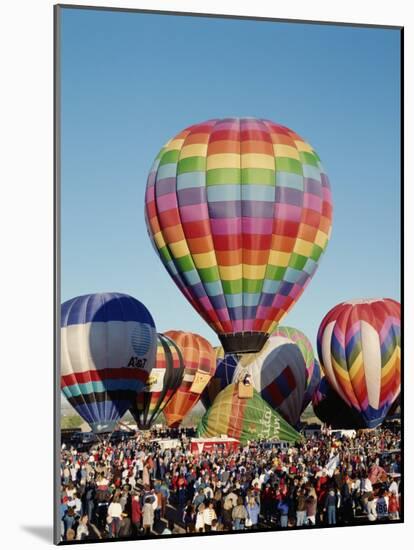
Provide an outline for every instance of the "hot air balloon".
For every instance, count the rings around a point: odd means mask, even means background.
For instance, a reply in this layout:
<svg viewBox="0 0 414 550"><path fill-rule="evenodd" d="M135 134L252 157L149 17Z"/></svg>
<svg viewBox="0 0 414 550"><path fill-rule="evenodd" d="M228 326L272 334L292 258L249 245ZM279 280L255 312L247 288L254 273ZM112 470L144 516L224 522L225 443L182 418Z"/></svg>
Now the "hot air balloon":
<svg viewBox="0 0 414 550"><path fill-rule="evenodd" d="M393 299L372 299L341 303L330 310L321 323L318 333L318 353L321 365L332 388L346 403L356 411L365 427L374 428L380 424L400 392L400 304Z"/></svg>
<svg viewBox="0 0 414 550"><path fill-rule="evenodd" d="M184 360L181 352L176 343L165 335L158 334L158 338L156 359L154 367L151 372L143 392L137 394L134 405L129 409L140 429L149 429L153 423L155 423L164 408L182 383L184 372Z"/></svg>
<svg viewBox="0 0 414 550"><path fill-rule="evenodd" d="M254 354L225 354L222 347L216 349L217 369L202 395L202 402L206 409L210 407L218 393L230 383L235 383L248 374L252 375L254 387L270 405L292 424L297 425L301 414L310 402L321 376L319 364L314 356L311 344L305 335L299 330L289 327L278 327L273 333L261 352Z"/></svg>
<svg viewBox="0 0 414 550"><path fill-rule="evenodd" d="M188 300L218 335L226 352L258 352L274 329L296 302L309 282L327 245L331 228L332 206L329 182L318 156L311 146L290 129L267 120L252 118L212 119L186 128L167 143L156 157L147 181L145 213L148 231L154 247L171 277Z"/></svg>
<svg viewBox="0 0 414 550"><path fill-rule="evenodd" d="M184 418L200 399L201 394L214 373L216 368L215 353L213 348L207 340L199 335L187 332L177 331L166 331L165 335L176 343L182 354L184 361L184 375L180 385L171 399L165 407L163 411L166 421L169 427L177 427Z"/></svg>
<svg viewBox="0 0 414 550"><path fill-rule="evenodd" d="M328 425L333 429L359 429L364 427L357 412L346 404L331 387L325 375L321 380L312 398L312 405L314 413L323 423Z"/></svg>
<svg viewBox="0 0 414 550"><path fill-rule="evenodd" d="M315 391L321 379L321 371L320 366L316 358L315 358L312 346L309 340L302 332L295 328L282 326L284 327L279 326L273 333L273 335L285 336L297 344L300 349L305 360L307 375L306 390L303 398L302 411L303 412L310 402Z"/></svg>
<svg viewBox="0 0 414 550"><path fill-rule="evenodd" d="M294 442L300 440L300 435L275 411L262 399L257 391L253 389L253 395L250 399L240 398L237 384L231 384L218 394L212 406L203 416L197 429L197 434L201 437L213 437L225 434L238 440L243 444L252 441L264 439L269 440Z"/></svg>
<svg viewBox="0 0 414 550"><path fill-rule="evenodd" d="M303 402L307 384L307 373L305 360L299 346L287 337L271 335L259 353L241 355L233 377L234 383L245 379L247 374L250 378L253 386L259 393L264 400L288 422L292 425L297 425L303 409Z"/></svg>
<svg viewBox="0 0 414 550"><path fill-rule="evenodd" d="M152 316L143 304L134 298L125 294L115 293L101 293L76 297L62 304L61 309L61 386L63 393L79 415L90 425L94 432L101 433L113 431L117 423L129 408L138 393L144 389L149 374L154 365L156 348L156 331Z"/></svg>
<svg viewBox="0 0 414 550"><path fill-rule="evenodd" d="M228 385L232 383L234 373L239 360L239 355L235 354L225 354L222 346L215 348L216 358L216 371L202 393L201 398L203 405L206 409L209 409L218 393Z"/></svg>

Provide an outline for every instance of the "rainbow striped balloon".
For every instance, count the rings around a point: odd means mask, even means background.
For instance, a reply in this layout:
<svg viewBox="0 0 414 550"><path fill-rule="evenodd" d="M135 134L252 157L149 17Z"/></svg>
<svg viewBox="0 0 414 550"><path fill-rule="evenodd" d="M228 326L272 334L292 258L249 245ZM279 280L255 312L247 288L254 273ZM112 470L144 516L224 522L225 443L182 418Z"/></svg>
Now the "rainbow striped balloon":
<svg viewBox="0 0 414 550"><path fill-rule="evenodd" d="M391 299L375 299L341 303L330 310L321 323L318 333L318 353L322 367L329 382L333 389L348 405L358 412L364 425L369 428L376 427L382 422L391 406L400 393L401 378L400 371L400 303Z"/></svg>
<svg viewBox="0 0 414 550"><path fill-rule="evenodd" d="M329 182L318 156L311 146L290 129L267 120L251 118L213 119L187 128L166 143L156 158L148 178L146 193L146 217L148 230L155 249L176 284L194 307L219 336L226 352L259 352L269 335L298 299L309 282L327 245L331 230L332 206Z"/></svg>

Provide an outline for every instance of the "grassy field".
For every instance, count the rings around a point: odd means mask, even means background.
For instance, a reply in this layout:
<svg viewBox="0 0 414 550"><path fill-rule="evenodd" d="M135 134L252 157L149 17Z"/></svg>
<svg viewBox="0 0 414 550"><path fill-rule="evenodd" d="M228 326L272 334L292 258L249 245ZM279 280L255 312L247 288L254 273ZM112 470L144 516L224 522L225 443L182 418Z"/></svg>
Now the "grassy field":
<svg viewBox="0 0 414 550"><path fill-rule="evenodd" d="M61 429L73 429L80 428L84 422L82 418L75 413L62 413L61 418ZM205 411L200 407L195 407L195 409L189 413L182 423L182 427L190 427L198 425ZM305 410L301 417L301 421L308 423L316 423L320 424L320 420L315 416L311 404ZM135 424L134 420L131 414L128 412L123 417L122 422L128 424ZM164 416L161 414L156 424L166 425Z"/></svg>

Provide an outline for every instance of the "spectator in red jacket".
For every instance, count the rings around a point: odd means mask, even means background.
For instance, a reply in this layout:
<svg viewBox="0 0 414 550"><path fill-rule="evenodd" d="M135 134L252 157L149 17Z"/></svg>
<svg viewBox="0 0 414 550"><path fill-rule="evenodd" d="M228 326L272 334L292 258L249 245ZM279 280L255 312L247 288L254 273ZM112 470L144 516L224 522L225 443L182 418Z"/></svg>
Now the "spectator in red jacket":
<svg viewBox="0 0 414 550"><path fill-rule="evenodd" d="M137 493L133 495L131 502L131 517L133 526L137 535L140 531L142 526L142 511L139 494Z"/></svg>

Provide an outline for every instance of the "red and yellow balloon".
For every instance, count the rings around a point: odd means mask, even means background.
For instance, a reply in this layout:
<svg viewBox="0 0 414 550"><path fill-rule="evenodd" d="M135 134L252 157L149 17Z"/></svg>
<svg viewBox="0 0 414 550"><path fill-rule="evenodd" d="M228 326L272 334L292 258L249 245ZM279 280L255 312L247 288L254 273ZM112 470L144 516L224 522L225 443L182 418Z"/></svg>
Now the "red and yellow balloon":
<svg viewBox="0 0 414 550"><path fill-rule="evenodd" d="M165 407L163 411L166 421L169 427L177 427L199 400L204 389L214 374L216 367L215 350L208 341L200 335L186 332L170 330L164 334L177 345L180 351L184 361L184 374L181 383L171 399Z"/></svg>

